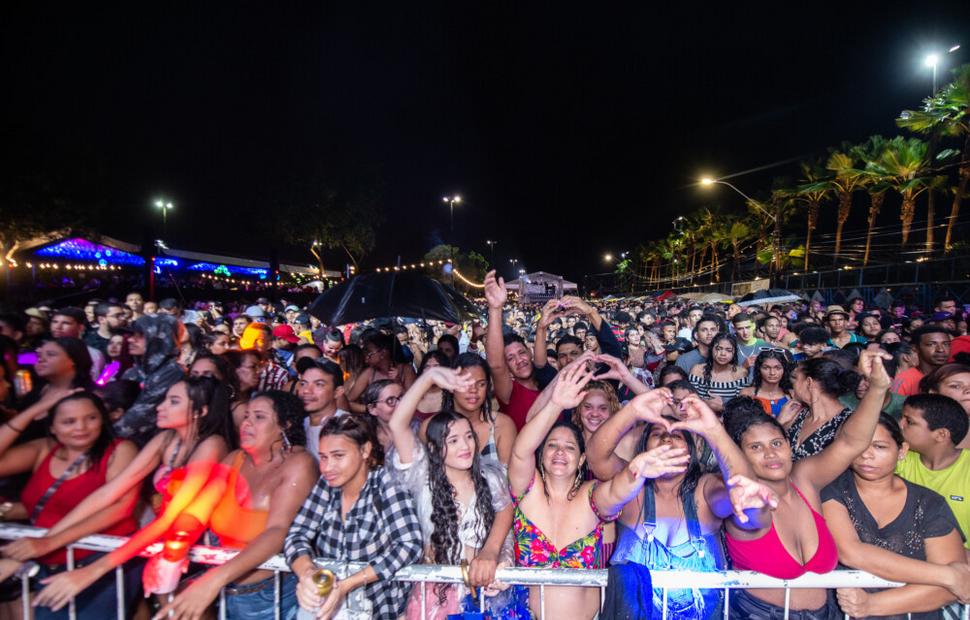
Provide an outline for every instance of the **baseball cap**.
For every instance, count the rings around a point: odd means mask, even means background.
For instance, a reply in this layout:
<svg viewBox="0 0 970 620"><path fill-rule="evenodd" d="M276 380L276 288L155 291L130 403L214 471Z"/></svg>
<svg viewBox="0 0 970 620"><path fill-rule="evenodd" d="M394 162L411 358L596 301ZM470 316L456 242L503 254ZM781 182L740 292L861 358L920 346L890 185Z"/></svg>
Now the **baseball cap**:
<svg viewBox="0 0 970 620"><path fill-rule="evenodd" d="M285 307L284 312L291 312L289 311L299 312L300 308L295 305L290 304Z"/></svg>
<svg viewBox="0 0 970 620"><path fill-rule="evenodd" d="M276 338L282 339L292 344L296 344L300 342L300 340L295 334L291 326L285 324L283 325L279 325L273 328L272 333L273 337Z"/></svg>
<svg viewBox="0 0 970 620"><path fill-rule="evenodd" d="M252 318L262 318L266 315L264 311L259 305L253 305L246 308L245 313L248 316Z"/></svg>

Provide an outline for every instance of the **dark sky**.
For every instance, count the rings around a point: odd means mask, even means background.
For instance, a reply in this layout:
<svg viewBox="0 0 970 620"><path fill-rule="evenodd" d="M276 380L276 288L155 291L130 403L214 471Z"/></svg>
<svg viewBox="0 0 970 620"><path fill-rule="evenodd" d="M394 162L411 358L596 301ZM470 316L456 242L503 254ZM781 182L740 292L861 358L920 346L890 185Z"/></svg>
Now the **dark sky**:
<svg viewBox="0 0 970 620"><path fill-rule="evenodd" d="M105 233L140 243L144 227L158 217L149 204L159 194L176 201L167 236L172 246L266 257L272 243L259 232L273 216L273 197L302 176L320 174L378 186L387 215L376 251L363 262L372 267L390 263L398 253L409 263L449 234L444 194L458 192L466 199L455 212L455 233L461 244L488 254L484 239L498 239L496 257L509 272L508 257L530 269L560 272L574 278L603 269L602 256L666 234L677 213L710 203L740 209L740 201L725 193L703 194L689 185L701 171L723 175L803 155L817 154L843 139L858 141L873 133L893 134L895 114L929 94L931 77L920 61L925 51L961 42L970 48L970 9L966 3L784 3L738 8L742 3L661 3L636 3L637 8L591 8L593 4L483 3L319 3L311 9L293 3L198 2L184 10L161 3L135 3L103 10L81 3L57 10L26 2L3 8L0 122L4 178L35 173L60 179L97 212ZM792 165L734 180L751 192L770 186L771 174L795 174ZM282 257L311 262L310 254L292 247ZM970 54L961 49L950 61L966 62Z"/></svg>

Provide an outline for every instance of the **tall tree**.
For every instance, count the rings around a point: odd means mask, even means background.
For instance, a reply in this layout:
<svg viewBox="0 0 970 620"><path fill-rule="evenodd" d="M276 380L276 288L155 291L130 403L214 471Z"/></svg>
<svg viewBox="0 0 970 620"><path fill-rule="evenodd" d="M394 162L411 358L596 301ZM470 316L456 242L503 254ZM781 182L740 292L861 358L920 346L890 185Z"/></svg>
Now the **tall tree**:
<svg viewBox="0 0 970 620"><path fill-rule="evenodd" d="M914 138L896 137L886 143L886 147L878 157L866 164L866 169L869 173L883 178L902 198L900 217L902 224L902 247L907 244L915 212L917 198L932 187L941 187L945 181L945 177L931 177L927 155L928 145L924 141Z"/></svg>
<svg viewBox="0 0 970 620"><path fill-rule="evenodd" d="M924 134L936 132L946 137L962 138L963 142L958 175L958 181L948 219L944 247L944 252L948 253L952 250L953 233L959 213L962 200L966 193L970 175L970 63L954 70L954 81L946 85L933 96L924 100L924 109L916 111L905 110L896 121L899 126Z"/></svg>
<svg viewBox="0 0 970 620"><path fill-rule="evenodd" d="M823 182L825 174L824 168L818 163L802 162L801 167L801 184L797 187L796 192L797 198L807 206L807 229L804 256L804 262L803 269L809 270L811 243L813 234L817 227L821 205L832 192L831 186Z"/></svg>
<svg viewBox="0 0 970 620"><path fill-rule="evenodd" d="M875 224L884 202L886 192L890 186L886 179L873 170L867 171L867 166L870 161L878 160L887 144L886 139L879 135L873 135L865 142L853 148L854 153L862 163L862 168L858 173L868 194L870 201L867 217L868 224L865 249L863 260L863 266L868 265Z"/></svg>

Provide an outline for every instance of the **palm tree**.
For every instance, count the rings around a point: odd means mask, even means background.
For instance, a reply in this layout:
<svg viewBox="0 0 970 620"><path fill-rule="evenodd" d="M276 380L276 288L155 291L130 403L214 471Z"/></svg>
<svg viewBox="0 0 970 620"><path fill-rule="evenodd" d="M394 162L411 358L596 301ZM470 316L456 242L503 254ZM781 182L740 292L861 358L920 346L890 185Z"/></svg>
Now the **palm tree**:
<svg viewBox="0 0 970 620"><path fill-rule="evenodd" d="M802 184L795 189L798 199L807 204L807 229L804 256L804 264L803 269L807 271L809 266L812 235L817 226L821 203L825 201L832 190L830 186L823 182L824 170L820 165L802 162L801 166L802 170Z"/></svg>
<svg viewBox="0 0 970 620"><path fill-rule="evenodd" d="M886 147L887 141L881 135L873 135L865 142L853 148L853 152L857 158L863 162L863 170L859 171L863 186L865 187L870 199L870 204L867 216L868 225L865 250L863 261L864 266L868 264L874 227L884 201L886 192L890 187L886 179L873 172L866 172L865 167L871 161L877 160Z"/></svg>
<svg viewBox="0 0 970 620"><path fill-rule="evenodd" d="M835 174L830 181L833 189L837 194L839 198L834 260L837 264L840 255L843 229L851 210L853 194L862 187L861 176L855 166L857 159L852 153L853 149L852 145L843 143L838 150L833 151L826 163L826 168Z"/></svg>
<svg viewBox="0 0 970 620"><path fill-rule="evenodd" d="M722 214L708 208L703 210L700 215L701 224L700 237L704 246L704 253L709 248L711 255L711 269L714 282L720 282L720 260L718 252L718 247L724 247L729 239L729 232ZM703 267L703 253L702 262L700 272Z"/></svg>
<svg viewBox="0 0 970 620"><path fill-rule="evenodd" d="M944 252L949 253L952 248L953 231L958 217L962 199L966 192L970 176L970 64L958 68L954 72L955 79L940 90L933 96L924 101L924 109L919 111L904 111L896 121L899 126L921 133L939 132L942 136L963 138L963 150L958 175L958 183L951 207L944 244Z"/></svg>
<svg viewBox="0 0 970 620"><path fill-rule="evenodd" d="M902 203L900 217L902 224L902 247L907 244L914 216L917 197L932 187L942 186L943 177L928 177L927 143L916 138L906 138L898 136L887 142L886 147L877 158L866 164L866 171L871 175L875 175L884 179L886 183L902 196Z"/></svg>
<svg viewBox="0 0 970 620"><path fill-rule="evenodd" d="M725 226L727 230L727 240L731 247L733 259L731 277L732 281L736 279L740 270L741 254L741 245L753 238L753 227L748 218L736 215L729 215L725 220Z"/></svg>
<svg viewBox="0 0 970 620"><path fill-rule="evenodd" d="M748 201L749 210L759 221L763 230L771 227L771 251L773 272L779 272L784 266L785 259L782 253L782 227L793 214L797 203L794 191L783 189L774 189L767 201L753 200Z"/></svg>

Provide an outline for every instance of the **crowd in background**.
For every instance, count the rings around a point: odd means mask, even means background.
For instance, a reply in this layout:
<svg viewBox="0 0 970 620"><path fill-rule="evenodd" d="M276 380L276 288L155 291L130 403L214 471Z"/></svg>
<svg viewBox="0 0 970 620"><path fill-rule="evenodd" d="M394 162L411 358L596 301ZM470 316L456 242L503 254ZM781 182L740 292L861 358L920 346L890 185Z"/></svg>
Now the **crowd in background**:
<svg viewBox="0 0 970 620"><path fill-rule="evenodd" d="M20 618L20 573L36 563L31 596L36 618L64 617L73 597L79 618L101 618L115 605L116 567L122 566L129 617L202 618L225 592L227 618L266 618L274 611L274 576L258 566L282 551L292 571L281 579L280 618L438 618L479 609L478 587L492 618L538 617L539 591L496 581L496 570L508 566L610 570L605 601L596 587L546 587L544 608L550 618L641 617L716 618L781 618L785 590L706 590L688 583L665 594L650 584L649 570L751 570L786 579L848 567L908 585L889 589L792 589L788 602L794 618L880 617L943 618L970 595L966 532L970 532L970 345L964 308L943 291L931 308L873 306L856 297L841 305L799 302L766 305L696 304L683 300L553 298L542 306L517 304L494 273L488 274L479 318L456 324L391 317L350 325L328 325L288 301L152 301L133 291L123 299L91 299L85 306L9 308L0 313L0 519L47 528L45 536L9 541L0 548L0 618ZM391 580L399 569L415 563L462 565L465 584L411 584ZM69 571L64 547L96 532L130 537L123 546L107 554L77 550ZM314 557L365 564L366 569L339 574L328 596L316 589ZM241 551L220 567L190 564L183 551L198 542ZM146 561L139 554L157 540L167 550Z"/></svg>

